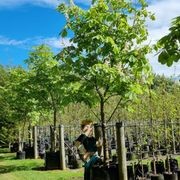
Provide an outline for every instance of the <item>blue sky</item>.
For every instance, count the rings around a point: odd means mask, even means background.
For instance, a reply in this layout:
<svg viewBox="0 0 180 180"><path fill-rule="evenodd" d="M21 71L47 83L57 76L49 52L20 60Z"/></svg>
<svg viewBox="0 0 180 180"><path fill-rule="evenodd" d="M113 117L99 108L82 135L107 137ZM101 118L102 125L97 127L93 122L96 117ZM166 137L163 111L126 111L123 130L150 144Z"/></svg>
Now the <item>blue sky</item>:
<svg viewBox="0 0 180 180"><path fill-rule="evenodd" d="M0 0L0 64L13 66L16 65L24 65L24 61L28 56L29 51L31 50L33 46L45 43L49 45L56 52L60 51L60 49L69 44L69 38L61 39L58 34L65 24L65 20L63 16L55 10L58 4L65 2L65 4L67 0ZM149 36L148 41L152 43L156 42L159 38L168 33L168 29L172 18L180 15L180 4L179 0L150 0L149 6L149 10L155 13L156 17L156 22L147 22L149 32ZM157 62L157 58L154 54L150 54L148 57L155 73L160 74L164 74L168 76L174 75L178 75L180 72L180 64L178 63L170 68L161 65ZM90 0L74 0L76 4L80 5L82 7L88 7L90 4Z"/></svg>

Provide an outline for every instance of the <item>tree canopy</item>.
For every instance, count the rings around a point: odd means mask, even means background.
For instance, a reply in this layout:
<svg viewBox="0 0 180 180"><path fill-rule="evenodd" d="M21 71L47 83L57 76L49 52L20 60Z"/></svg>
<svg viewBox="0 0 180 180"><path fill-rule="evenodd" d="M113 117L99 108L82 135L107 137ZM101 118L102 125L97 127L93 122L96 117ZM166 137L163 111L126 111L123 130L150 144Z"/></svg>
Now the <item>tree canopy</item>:
<svg viewBox="0 0 180 180"><path fill-rule="evenodd" d="M103 126L110 120L115 112L120 106L121 104L125 104L135 98L136 94L142 93L143 85L151 81L151 68L145 55L151 51L149 45L142 44L147 38L148 33L144 23L147 17L154 19L154 16L146 10L147 5L144 0L139 1L138 5L131 2L112 0L96 0L88 10L84 10L72 3L69 7L62 3L58 8L58 10L65 15L67 22L64 28L61 32L61 36L65 37L69 31L73 31L73 36L71 39L72 45L63 49L59 54L58 58L65 62L67 68L74 78L75 86L77 90L77 101L83 101L91 107L97 103L99 106L99 113L95 115L99 119ZM109 114L105 114L105 105L107 105L110 99L116 95L119 99L115 106L113 111ZM103 127L104 149L106 143L105 134L105 130ZM106 160L107 155L103 154Z"/></svg>

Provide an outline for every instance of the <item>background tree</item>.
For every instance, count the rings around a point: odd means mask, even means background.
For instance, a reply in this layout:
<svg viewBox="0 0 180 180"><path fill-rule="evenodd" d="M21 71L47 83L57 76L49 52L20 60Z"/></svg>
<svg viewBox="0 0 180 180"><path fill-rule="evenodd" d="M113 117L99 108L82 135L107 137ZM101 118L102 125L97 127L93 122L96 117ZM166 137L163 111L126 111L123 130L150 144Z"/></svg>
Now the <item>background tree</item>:
<svg viewBox="0 0 180 180"><path fill-rule="evenodd" d="M147 16L154 18L146 9L147 5L143 0L139 1L137 6L131 2L127 2L114 0L96 0L89 10L84 10L71 3L70 7L62 4L58 7L58 10L65 15L67 22L65 27L61 33L62 37L66 36L68 31L73 31L73 36L71 40L72 45L64 49L59 55L59 59L63 60L68 67L70 73L74 76L73 81L77 83L75 87L77 91L76 100L85 102L87 104L91 107L95 104L99 103L99 112L96 116L102 125L104 152L104 160L108 160L106 133L105 134L106 123L110 121L113 115L120 105L121 104L125 104L136 96L135 95L142 92L142 85L150 81L151 68L145 55L150 52L150 47L141 43L147 39L147 31L145 27L145 20ZM105 114L105 108L111 98L117 96L118 100L113 110L109 115Z"/></svg>
<svg viewBox="0 0 180 180"><path fill-rule="evenodd" d="M35 111L35 101L32 97L28 87L29 73L28 75L27 71L20 67L15 67L17 68L13 68L9 71L10 75L10 81L7 85L6 87L7 101L9 104L11 111L11 117L15 123L17 128L19 129L19 137L20 147L19 145L20 150L23 150L23 146L22 142L23 142L26 140L24 139L25 135L25 131L26 125L27 125L31 124L30 119L31 121L29 114Z"/></svg>
<svg viewBox="0 0 180 180"><path fill-rule="evenodd" d="M65 84L66 84L63 78L63 77L65 73L61 67L60 61L59 63L56 59L56 58L49 47L45 45L41 45L36 47L35 47L34 51L31 52L28 59L26 61L28 65L30 71L30 75L29 84L31 84L30 90L34 99L38 101L37 105L38 109L41 109L46 110L53 115L52 139L51 150L54 151L57 149L55 147L56 143L56 134L57 122L61 123L60 120L60 112L62 112L64 105L68 104L67 96Z"/></svg>
<svg viewBox="0 0 180 180"><path fill-rule="evenodd" d="M7 100L9 95L6 90L6 87L10 80L9 73L9 68L7 67L0 66L0 133L0 144L2 145L6 145L9 143L14 141L15 139L15 124L12 119L11 116L11 111L10 106Z"/></svg>

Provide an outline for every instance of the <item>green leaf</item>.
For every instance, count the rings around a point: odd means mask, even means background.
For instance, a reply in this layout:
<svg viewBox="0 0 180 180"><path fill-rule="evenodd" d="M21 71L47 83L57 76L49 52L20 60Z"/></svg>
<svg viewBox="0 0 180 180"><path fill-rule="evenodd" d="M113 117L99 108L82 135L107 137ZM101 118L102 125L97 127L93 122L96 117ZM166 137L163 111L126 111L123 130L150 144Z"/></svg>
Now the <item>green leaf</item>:
<svg viewBox="0 0 180 180"><path fill-rule="evenodd" d="M166 51L162 51L159 56L158 59L159 62L163 64L166 64L167 60L169 57L168 53Z"/></svg>
<svg viewBox="0 0 180 180"><path fill-rule="evenodd" d="M65 29L63 29L60 34L62 38L63 37L66 37L67 35L67 30Z"/></svg>

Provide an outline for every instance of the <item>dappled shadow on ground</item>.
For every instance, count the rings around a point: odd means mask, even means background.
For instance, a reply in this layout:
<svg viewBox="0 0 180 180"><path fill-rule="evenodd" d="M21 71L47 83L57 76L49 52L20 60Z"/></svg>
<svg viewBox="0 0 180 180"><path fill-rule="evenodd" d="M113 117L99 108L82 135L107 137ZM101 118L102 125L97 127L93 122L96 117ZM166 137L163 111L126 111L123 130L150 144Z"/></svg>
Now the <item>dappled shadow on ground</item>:
<svg viewBox="0 0 180 180"><path fill-rule="evenodd" d="M45 167L34 167L36 168L32 168L32 170L39 171L45 171L46 170Z"/></svg>
<svg viewBox="0 0 180 180"><path fill-rule="evenodd" d="M1 174L12 173L10 172L21 171L46 171L45 167L40 167L30 168L26 166L22 166L10 165L9 166L5 165L0 165L0 177L1 175ZM71 180L82 180L85 178L81 177L71 177ZM57 179L62 180L68 180L70 179L63 177L62 179L61 177Z"/></svg>
<svg viewBox="0 0 180 180"><path fill-rule="evenodd" d="M22 166L9 165L9 166L4 165L0 165L0 174L7 173L15 171L20 171L24 170L22 171L27 170L32 170L28 167L24 166Z"/></svg>
<svg viewBox="0 0 180 180"><path fill-rule="evenodd" d="M2 157L0 153L0 162L6 160L13 160L17 158L13 156L6 156L8 157L4 156L3 155Z"/></svg>
<svg viewBox="0 0 180 180"><path fill-rule="evenodd" d="M33 171L31 170L38 171L45 171L45 168L43 167L39 167L31 168L27 166L23 166L9 165L10 166L4 165L0 165L0 174L1 174L17 171Z"/></svg>

